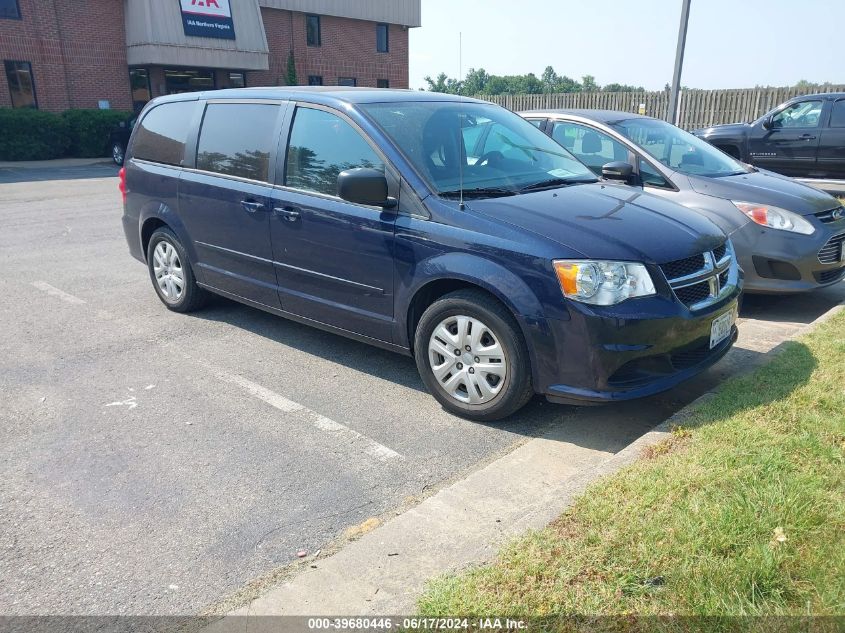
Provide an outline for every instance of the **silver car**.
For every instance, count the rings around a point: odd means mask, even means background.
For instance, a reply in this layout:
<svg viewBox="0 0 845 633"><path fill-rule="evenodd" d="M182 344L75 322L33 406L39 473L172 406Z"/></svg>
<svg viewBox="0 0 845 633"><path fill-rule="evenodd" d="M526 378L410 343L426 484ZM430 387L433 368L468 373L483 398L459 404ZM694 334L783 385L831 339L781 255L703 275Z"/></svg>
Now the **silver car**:
<svg viewBox="0 0 845 633"><path fill-rule="evenodd" d="M546 110L519 113L583 162L598 176L623 181L698 211L720 226L732 239L745 274L747 291L761 293L795 293L833 284L845 278L845 210L836 198L792 179L742 163L695 136L661 120L624 112L596 110Z"/></svg>

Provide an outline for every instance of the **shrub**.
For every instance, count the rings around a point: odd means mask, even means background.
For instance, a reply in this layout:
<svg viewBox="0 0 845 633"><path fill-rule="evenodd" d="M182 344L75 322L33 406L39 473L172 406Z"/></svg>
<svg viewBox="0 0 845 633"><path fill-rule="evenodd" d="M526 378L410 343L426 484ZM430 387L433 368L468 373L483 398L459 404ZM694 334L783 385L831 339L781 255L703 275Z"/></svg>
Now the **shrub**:
<svg viewBox="0 0 845 633"><path fill-rule="evenodd" d="M120 122L125 120L131 115L127 112L112 110L82 109L72 109L64 112L61 116L67 124L71 140L68 154L75 157L93 157L108 156L110 151L108 144L110 131Z"/></svg>
<svg viewBox="0 0 845 633"><path fill-rule="evenodd" d="M61 116L52 113L29 109L20 109L0 108L0 160L43 160L57 158L65 155L70 145L70 139L67 123Z"/></svg>

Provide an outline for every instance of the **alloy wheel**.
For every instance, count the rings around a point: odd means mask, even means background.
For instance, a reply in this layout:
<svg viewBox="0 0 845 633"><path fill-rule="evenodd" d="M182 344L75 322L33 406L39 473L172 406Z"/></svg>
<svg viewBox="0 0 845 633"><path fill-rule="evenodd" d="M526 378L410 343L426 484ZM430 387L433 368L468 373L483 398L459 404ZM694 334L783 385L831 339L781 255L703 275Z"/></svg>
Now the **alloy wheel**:
<svg viewBox="0 0 845 633"><path fill-rule="evenodd" d="M153 267L155 278L162 296L170 303L175 303L180 300L184 292L185 285L183 268L175 247L168 241L162 240L155 247L153 254Z"/></svg>
<svg viewBox="0 0 845 633"><path fill-rule="evenodd" d="M463 315L454 315L446 318L435 327L430 337L428 347L430 367L441 388L452 398L464 404L477 405L489 403L502 391L508 371L508 361L506 353L494 331L478 319Z"/></svg>

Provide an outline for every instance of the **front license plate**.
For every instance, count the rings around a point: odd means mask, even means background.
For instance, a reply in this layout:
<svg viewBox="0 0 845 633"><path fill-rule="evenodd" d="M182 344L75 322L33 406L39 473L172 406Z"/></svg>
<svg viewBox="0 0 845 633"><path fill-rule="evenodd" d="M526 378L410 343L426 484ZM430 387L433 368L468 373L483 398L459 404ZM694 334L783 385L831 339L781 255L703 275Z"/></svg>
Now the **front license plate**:
<svg viewBox="0 0 845 633"><path fill-rule="evenodd" d="M712 349L724 340L731 334L732 326L734 322L734 312L732 309L731 311L720 316L713 320L711 326L710 349Z"/></svg>

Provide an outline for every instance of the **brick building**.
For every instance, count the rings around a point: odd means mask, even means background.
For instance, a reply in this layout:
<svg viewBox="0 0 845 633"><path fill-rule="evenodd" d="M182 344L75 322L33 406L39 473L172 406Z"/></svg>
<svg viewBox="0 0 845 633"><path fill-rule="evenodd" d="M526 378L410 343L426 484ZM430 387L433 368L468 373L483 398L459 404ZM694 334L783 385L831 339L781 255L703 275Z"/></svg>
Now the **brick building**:
<svg viewBox="0 0 845 633"><path fill-rule="evenodd" d="M408 29L420 25L420 0L147 0L0 0L0 57L5 75L0 81L0 107L35 107L49 111L104 107L127 110L139 107L155 96L185 91L244 86L287 85L289 56L293 58L297 84L348 85L408 88Z"/></svg>

